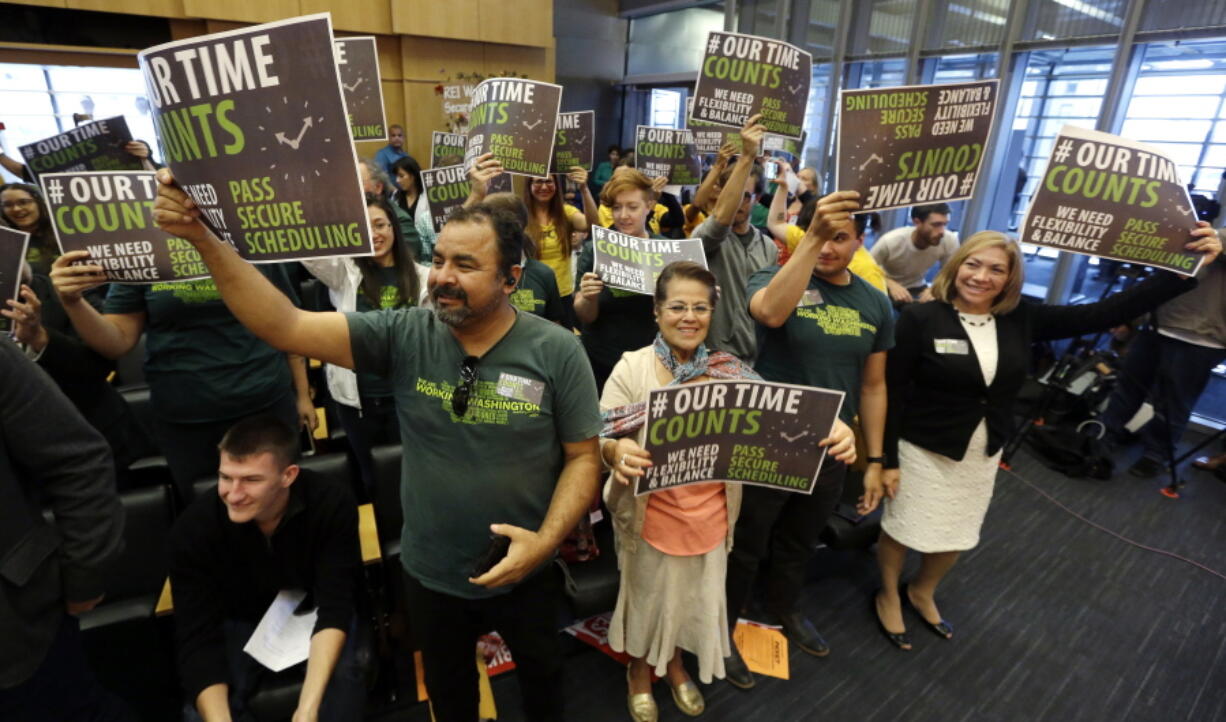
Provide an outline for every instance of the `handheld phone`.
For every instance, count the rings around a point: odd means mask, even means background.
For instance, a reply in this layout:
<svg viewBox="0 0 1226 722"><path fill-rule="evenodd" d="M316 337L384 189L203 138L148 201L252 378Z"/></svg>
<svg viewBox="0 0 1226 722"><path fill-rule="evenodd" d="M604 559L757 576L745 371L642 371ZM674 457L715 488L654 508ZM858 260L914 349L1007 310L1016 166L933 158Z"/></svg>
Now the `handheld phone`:
<svg viewBox="0 0 1226 722"><path fill-rule="evenodd" d="M474 565L470 574L470 579L482 576L492 568L506 556L511 542L509 537L502 535L490 534L490 545Z"/></svg>
<svg viewBox="0 0 1226 722"><path fill-rule="evenodd" d="M764 178L767 180L774 180L778 175L779 165L777 160L768 158L764 166Z"/></svg>

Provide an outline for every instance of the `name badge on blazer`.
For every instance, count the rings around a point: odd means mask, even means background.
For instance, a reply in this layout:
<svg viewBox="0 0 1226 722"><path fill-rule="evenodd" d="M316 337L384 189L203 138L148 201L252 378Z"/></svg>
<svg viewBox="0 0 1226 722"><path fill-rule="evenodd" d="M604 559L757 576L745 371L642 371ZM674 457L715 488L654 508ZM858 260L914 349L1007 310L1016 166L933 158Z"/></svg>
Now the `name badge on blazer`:
<svg viewBox="0 0 1226 722"><path fill-rule="evenodd" d="M935 351L939 354L946 354L965 355L969 354L969 345L967 340L963 339L944 339L939 338L934 339Z"/></svg>

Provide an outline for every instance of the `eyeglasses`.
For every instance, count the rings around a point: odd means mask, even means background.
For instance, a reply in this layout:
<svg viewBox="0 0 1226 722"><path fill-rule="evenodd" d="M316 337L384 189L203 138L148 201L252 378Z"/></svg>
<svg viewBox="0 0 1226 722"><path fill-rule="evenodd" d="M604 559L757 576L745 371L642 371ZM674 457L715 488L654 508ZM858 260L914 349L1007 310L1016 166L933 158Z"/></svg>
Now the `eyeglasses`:
<svg viewBox="0 0 1226 722"><path fill-rule="evenodd" d="M465 357L461 362L460 370L461 382L460 386L456 388L451 397L451 408L454 415L461 418L466 414L472 392L479 377L476 368L479 358L471 355Z"/></svg>
<svg viewBox="0 0 1226 722"><path fill-rule="evenodd" d="M710 314L713 310L710 305L702 304L689 305L680 303L674 303L663 307L663 310L670 315L679 317L684 316L687 312L691 312L698 317L704 317Z"/></svg>
<svg viewBox="0 0 1226 722"><path fill-rule="evenodd" d="M12 210L18 208L23 208L33 206L37 203L33 199L27 198L2 203L0 206L4 210Z"/></svg>

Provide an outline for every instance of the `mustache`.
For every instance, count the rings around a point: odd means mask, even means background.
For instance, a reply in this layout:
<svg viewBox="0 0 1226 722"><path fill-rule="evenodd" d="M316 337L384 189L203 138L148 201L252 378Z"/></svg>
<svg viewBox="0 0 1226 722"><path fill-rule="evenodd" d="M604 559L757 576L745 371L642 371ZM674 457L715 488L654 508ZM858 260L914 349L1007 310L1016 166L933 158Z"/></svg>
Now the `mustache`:
<svg viewBox="0 0 1226 722"><path fill-rule="evenodd" d="M457 286L436 286L430 290L430 296L432 300L436 300L440 298L446 298L458 300L467 302L468 298L467 293L461 288Z"/></svg>

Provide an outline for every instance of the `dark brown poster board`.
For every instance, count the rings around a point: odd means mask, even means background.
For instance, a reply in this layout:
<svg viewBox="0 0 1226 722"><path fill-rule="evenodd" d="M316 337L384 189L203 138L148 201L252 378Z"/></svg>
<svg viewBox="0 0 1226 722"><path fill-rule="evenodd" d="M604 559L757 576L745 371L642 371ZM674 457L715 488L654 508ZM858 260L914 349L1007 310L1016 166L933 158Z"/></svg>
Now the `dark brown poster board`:
<svg viewBox="0 0 1226 722"><path fill-rule="evenodd" d="M636 126L635 167L649 177L666 176L669 180L669 184L681 186L699 184L701 180L701 163L694 145L691 131L687 129L662 128L647 126Z"/></svg>
<svg viewBox="0 0 1226 722"><path fill-rule="evenodd" d="M1179 180L1176 163L1157 149L1107 133L1065 125L1056 137L1048 163L1019 232L1022 242L1068 251L1162 268L1186 275L1196 274L1204 255L1184 250L1198 219L1186 187Z"/></svg>
<svg viewBox="0 0 1226 722"><path fill-rule="evenodd" d="M996 79L975 82L840 91L836 188L859 191L862 212L962 200L973 195L987 142L991 134L999 84Z"/></svg>
<svg viewBox="0 0 1226 722"><path fill-rule="evenodd" d="M842 392L803 386L761 381L724 380L662 387L649 392L646 447L654 463L636 483L636 495L716 480L749 484L789 492L811 494L827 450L817 444L830 434L845 396Z"/></svg>
<svg viewBox="0 0 1226 722"><path fill-rule="evenodd" d="M437 169L454 165L462 165L467 143L467 135L433 130L431 140L431 159L430 168Z"/></svg>
<svg viewBox="0 0 1226 722"><path fill-rule="evenodd" d="M373 251L363 195L334 50L330 15L317 14L173 42L142 51L139 55L166 161L178 182L202 210L204 223L251 262L271 262L341 256L370 255Z"/></svg>
<svg viewBox="0 0 1226 722"><path fill-rule="evenodd" d="M475 89L464 167L471 167L476 158L486 153L492 153L508 173L537 177L548 175L553 156L554 141L562 90L561 86L533 80L514 78L493 78L482 81Z"/></svg>
<svg viewBox="0 0 1226 722"><path fill-rule="evenodd" d="M199 279L210 276L207 268L190 242L166 233L153 224L152 209L157 193L157 180L153 171L45 173L41 181L59 247L62 252L89 250L91 262L103 267L110 282L128 284L147 284Z"/></svg>
<svg viewBox="0 0 1226 722"><path fill-rule="evenodd" d="M387 141L388 135L375 36L340 37L334 40L337 66L340 74L352 137L356 141Z"/></svg>
<svg viewBox="0 0 1226 722"><path fill-rule="evenodd" d="M589 110L559 114L556 132L556 137L552 169L554 173L568 173L570 168L577 166L589 171L593 170L594 156L594 111Z"/></svg>
<svg viewBox="0 0 1226 722"><path fill-rule="evenodd" d="M709 35L695 90L691 117L701 121L738 128L743 127L750 116L760 113L768 132L799 139L804 126L812 74L812 54L788 43L764 37L719 31L712 31Z"/></svg>
<svg viewBox="0 0 1226 722"><path fill-rule="evenodd" d="M44 173L67 171L137 170L142 168L142 162L123 148L132 138L125 119L121 116L110 118L83 124L64 133L37 141L19 148L22 158L35 178Z"/></svg>

